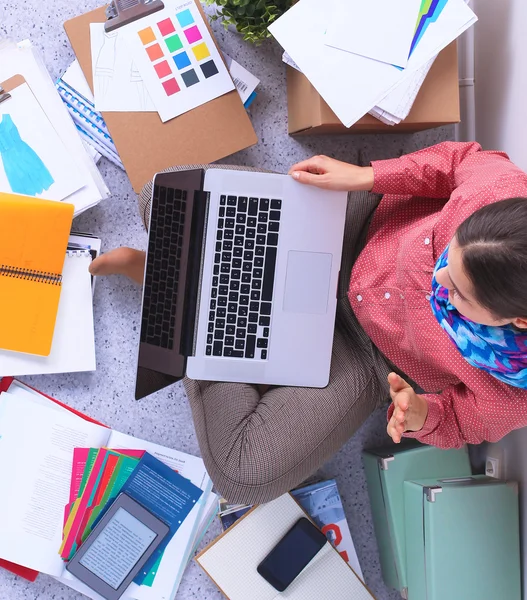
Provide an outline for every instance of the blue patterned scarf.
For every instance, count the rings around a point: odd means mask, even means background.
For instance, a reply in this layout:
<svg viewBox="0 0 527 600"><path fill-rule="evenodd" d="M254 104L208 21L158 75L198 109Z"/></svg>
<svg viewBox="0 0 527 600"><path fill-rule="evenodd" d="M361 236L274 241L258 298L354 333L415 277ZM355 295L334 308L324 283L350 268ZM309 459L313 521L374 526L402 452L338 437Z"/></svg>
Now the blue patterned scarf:
<svg viewBox="0 0 527 600"><path fill-rule="evenodd" d="M488 326L476 323L461 315L449 301L447 289L438 284L435 276L438 270L448 265L448 246L437 261L432 280L432 294L430 300L431 306L435 316L441 326L451 339L465 360L475 367L486 371L496 378L512 386L527 389L527 333L520 332L511 325L501 326Z"/></svg>

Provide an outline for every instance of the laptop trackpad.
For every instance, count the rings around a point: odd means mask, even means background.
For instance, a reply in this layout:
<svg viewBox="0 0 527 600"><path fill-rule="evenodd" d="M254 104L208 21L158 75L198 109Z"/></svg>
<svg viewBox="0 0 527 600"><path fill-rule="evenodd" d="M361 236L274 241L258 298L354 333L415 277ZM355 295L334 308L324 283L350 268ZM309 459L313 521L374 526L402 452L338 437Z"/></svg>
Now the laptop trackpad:
<svg viewBox="0 0 527 600"><path fill-rule="evenodd" d="M288 255L288 259L286 275L285 292L283 308L284 312L315 314L325 314L327 310L332 261L332 255L325 253L290 251Z"/></svg>

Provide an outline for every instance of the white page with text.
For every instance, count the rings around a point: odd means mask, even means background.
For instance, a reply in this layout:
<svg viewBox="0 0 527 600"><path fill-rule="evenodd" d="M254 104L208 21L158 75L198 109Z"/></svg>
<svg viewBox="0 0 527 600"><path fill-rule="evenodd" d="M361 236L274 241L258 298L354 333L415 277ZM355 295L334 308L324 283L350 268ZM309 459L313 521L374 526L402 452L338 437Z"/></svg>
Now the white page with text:
<svg viewBox="0 0 527 600"><path fill-rule="evenodd" d="M111 431L103 427L86 421L71 413L64 413L53 408L42 406L23 395L4 393L0 395L1 414L0 427L0 481L9 483L0 497L0 556L7 560L51 575L60 576L64 570L64 564L58 553L62 538L64 507L68 503L73 459L73 448L78 447L100 447L106 445Z"/></svg>

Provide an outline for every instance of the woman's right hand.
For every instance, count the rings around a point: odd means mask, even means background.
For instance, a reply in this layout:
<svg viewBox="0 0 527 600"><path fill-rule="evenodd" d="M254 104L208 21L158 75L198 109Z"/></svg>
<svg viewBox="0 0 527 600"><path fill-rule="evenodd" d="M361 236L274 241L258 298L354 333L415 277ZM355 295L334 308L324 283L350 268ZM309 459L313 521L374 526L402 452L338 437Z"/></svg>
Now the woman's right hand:
<svg viewBox="0 0 527 600"><path fill-rule="evenodd" d="M315 186L320 188L337 191L371 191L374 184L374 175L372 167L361 167L333 159L323 155L319 155L293 165L288 173L297 181L301 183Z"/></svg>

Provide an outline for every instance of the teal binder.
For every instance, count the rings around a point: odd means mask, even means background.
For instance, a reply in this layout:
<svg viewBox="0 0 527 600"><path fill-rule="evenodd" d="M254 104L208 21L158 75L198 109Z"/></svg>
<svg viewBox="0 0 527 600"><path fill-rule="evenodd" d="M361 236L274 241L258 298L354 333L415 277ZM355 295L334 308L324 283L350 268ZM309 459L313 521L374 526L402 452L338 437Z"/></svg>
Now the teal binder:
<svg viewBox="0 0 527 600"><path fill-rule="evenodd" d="M459 479L431 479L415 481L407 481L404 485L408 596L409 600L521 600L520 539L518 489L516 484L482 476L476 476Z"/></svg>
<svg viewBox="0 0 527 600"><path fill-rule="evenodd" d="M441 450L430 446L411 444L405 444L388 448L363 452L363 457L375 531L379 549L382 574L386 584L400 591L402 597L406 598L407 591L405 530L404 519L404 481L432 477L463 477L472 475L467 449Z"/></svg>

